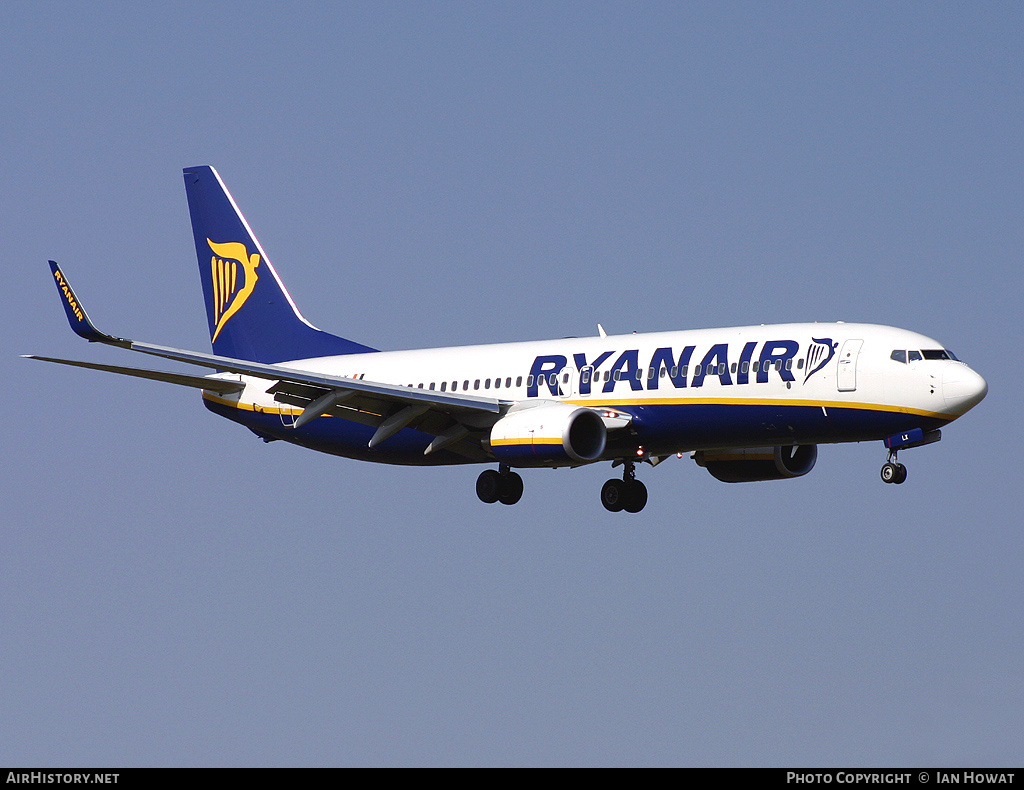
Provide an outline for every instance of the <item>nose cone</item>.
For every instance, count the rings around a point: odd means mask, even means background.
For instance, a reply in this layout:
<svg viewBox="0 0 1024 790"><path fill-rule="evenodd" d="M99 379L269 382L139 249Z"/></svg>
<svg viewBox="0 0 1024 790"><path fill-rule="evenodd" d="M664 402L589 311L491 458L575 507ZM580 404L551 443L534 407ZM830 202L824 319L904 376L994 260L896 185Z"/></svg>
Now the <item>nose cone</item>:
<svg viewBox="0 0 1024 790"><path fill-rule="evenodd" d="M979 403L987 395L988 385L984 378L963 363L954 363L947 366L943 374L942 385L942 393L948 409L957 415L961 415Z"/></svg>

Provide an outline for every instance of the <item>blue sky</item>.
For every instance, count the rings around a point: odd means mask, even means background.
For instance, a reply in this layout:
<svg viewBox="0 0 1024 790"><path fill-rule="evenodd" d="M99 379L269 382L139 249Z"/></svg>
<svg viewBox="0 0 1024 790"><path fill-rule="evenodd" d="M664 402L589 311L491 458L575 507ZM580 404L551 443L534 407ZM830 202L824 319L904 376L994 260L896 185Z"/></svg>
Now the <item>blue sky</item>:
<svg viewBox="0 0 1024 790"><path fill-rule="evenodd" d="M0 609L0 763L38 765L1017 765L1024 754L1024 692L1019 379L1024 111L1024 11L1018 3L517 3L344 4L13 4L0 25L4 320L2 367L9 400ZM722 485L686 458L641 471L651 503L635 518L605 513L597 497L609 468L525 472L526 494L514 509L481 505L472 491L479 468L386 468L269 444L204 410L195 391L19 360L25 352L136 364L114 349L89 347L69 333L44 262L60 260L101 330L200 351L208 342L180 168L200 163L217 166L304 314L320 327L379 348L407 348L591 334L763 323L848 320L895 324L940 339L989 380L990 396L931 446L903 454L911 478L900 488L878 480L882 444L822 447L813 473L788 482Z"/></svg>

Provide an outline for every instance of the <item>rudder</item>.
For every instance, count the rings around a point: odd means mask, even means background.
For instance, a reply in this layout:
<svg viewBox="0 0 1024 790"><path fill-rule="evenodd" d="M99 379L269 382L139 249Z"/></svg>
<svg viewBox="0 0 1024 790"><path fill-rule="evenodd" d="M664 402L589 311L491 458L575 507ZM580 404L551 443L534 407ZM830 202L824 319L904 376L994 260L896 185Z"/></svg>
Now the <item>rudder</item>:
<svg viewBox="0 0 1024 790"><path fill-rule="evenodd" d="M218 355L265 363L321 356L370 352L376 349L319 330L303 318L215 169L209 166L187 167L183 172L213 350Z"/></svg>

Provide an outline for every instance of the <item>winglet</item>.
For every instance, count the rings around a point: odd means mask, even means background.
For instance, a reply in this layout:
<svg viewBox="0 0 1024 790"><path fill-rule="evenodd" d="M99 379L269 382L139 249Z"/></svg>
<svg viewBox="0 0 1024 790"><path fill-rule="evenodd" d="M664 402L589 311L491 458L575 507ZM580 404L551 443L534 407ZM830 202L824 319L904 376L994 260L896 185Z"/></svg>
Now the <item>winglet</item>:
<svg viewBox="0 0 1024 790"><path fill-rule="evenodd" d="M50 260L49 264L59 293L72 330L77 334L90 342L97 342L116 345L127 348L131 347L131 341L105 334L96 329L86 313L84 308L64 276L56 261Z"/></svg>

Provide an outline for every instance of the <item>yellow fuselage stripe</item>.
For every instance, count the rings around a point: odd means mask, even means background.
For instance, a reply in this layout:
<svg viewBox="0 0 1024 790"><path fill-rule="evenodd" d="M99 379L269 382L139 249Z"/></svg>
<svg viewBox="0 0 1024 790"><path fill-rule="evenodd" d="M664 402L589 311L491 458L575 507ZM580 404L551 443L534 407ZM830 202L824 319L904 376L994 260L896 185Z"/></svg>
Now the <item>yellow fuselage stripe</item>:
<svg viewBox="0 0 1024 790"><path fill-rule="evenodd" d="M689 399L685 398L658 398L635 400L621 399L603 400L567 400L563 402L593 409L673 405L688 405L692 406L719 405L797 407L849 409L899 413L950 421L955 419L956 415L893 405L836 401L776 399L712 398ZM251 403L230 400L205 392L202 397L213 402L247 411L270 414L297 415L302 413L303 409L271 406L257 406Z"/></svg>

